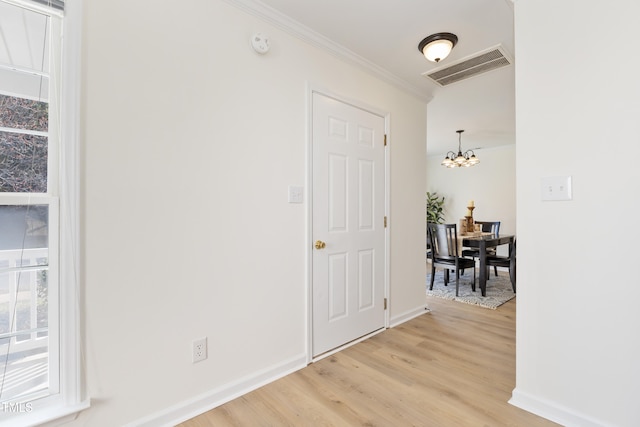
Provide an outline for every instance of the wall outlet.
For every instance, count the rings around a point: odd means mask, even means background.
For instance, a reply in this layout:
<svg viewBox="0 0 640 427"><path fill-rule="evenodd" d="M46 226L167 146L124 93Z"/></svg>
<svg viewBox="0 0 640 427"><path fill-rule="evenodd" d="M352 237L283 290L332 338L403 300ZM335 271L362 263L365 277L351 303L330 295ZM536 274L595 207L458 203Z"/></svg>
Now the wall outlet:
<svg viewBox="0 0 640 427"><path fill-rule="evenodd" d="M207 338L205 337L200 339L193 341L192 348L192 362L195 363L207 359Z"/></svg>

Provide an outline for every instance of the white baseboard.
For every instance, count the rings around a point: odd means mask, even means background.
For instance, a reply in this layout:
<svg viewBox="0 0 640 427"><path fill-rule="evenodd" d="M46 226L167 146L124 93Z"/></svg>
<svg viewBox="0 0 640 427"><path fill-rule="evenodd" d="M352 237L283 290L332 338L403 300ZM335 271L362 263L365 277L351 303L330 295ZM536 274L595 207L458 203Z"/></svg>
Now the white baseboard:
<svg viewBox="0 0 640 427"><path fill-rule="evenodd" d="M389 322L390 322L389 327L392 328L410 320L414 318L429 312L429 308L425 305L421 306L417 308L403 313L390 319Z"/></svg>
<svg viewBox="0 0 640 427"><path fill-rule="evenodd" d="M194 417L281 378L307 366L307 354L300 354L298 356L264 370L260 371L234 382L212 390L163 410L127 424L123 427L171 427ZM430 311L425 305L390 319L390 327L394 327Z"/></svg>
<svg viewBox="0 0 640 427"><path fill-rule="evenodd" d="M127 424L125 427L171 427L194 417L252 391L307 366L307 357L305 353L284 362L261 371L256 372L237 381L209 391L156 413Z"/></svg>
<svg viewBox="0 0 640 427"><path fill-rule="evenodd" d="M531 413L555 422L566 427L603 427L611 425L601 421L597 420L583 414L575 412L569 408L561 406L554 402L545 399L541 399L531 394L521 391L516 388L512 393L512 397L509 401L510 404Z"/></svg>

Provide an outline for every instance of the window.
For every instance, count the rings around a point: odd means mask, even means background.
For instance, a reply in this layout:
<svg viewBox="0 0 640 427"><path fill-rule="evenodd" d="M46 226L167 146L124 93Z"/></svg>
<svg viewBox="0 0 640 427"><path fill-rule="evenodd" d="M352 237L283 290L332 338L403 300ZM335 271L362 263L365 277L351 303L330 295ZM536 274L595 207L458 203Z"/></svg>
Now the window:
<svg viewBox="0 0 640 427"><path fill-rule="evenodd" d="M78 387L78 323L76 258L77 246L74 242L77 218L74 210L76 193L73 189L76 171L73 160L75 142L63 114L61 65L62 57L63 2L42 0L0 0L0 426L30 424L58 418L83 408Z"/></svg>

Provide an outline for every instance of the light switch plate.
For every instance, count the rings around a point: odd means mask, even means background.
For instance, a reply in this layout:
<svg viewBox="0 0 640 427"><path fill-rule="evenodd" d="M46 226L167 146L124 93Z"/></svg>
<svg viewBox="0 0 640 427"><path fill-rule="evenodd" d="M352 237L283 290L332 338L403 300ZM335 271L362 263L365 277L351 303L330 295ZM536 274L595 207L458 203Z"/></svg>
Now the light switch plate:
<svg viewBox="0 0 640 427"><path fill-rule="evenodd" d="M551 177L545 177L541 178L541 199L544 201L561 201L572 200L571 176L555 176Z"/></svg>
<svg viewBox="0 0 640 427"><path fill-rule="evenodd" d="M297 186L289 186L288 189L288 202L291 203L303 203L303 196L304 192L303 187Z"/></svg>

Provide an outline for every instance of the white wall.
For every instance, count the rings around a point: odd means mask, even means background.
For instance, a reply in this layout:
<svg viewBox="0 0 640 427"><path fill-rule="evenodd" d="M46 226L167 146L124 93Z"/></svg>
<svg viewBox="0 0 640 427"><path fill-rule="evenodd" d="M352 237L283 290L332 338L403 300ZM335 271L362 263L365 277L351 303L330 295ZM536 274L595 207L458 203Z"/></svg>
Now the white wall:
<svg viewBox="0 0 640 427"><path fill-rule="evenodd" d="M308 82L390 113L391 197L390 215L391 243L391 321L396 323L425 310L424 222L426 103L219 0L190 0L182 3L116 0L108 2L84 2L83 53L83 219L85 320L87 385L93 404L73 425L110 426L147 421L151 426L214 404L306 363L307 337L306 205L287 204L287 185L306 185ZM263 57L250 50L249 37L258 30L271 35L272 51ZM209 339L209 360L191 364L191 340L205 336Z"/></svg>
<svg viewBox="0 0 640 427"><path fill-rule="evenodd" d="M640 154L640 139L637 125L640 114L640 86L638 82L638 58L634 51L634 41L640 40L640 28L637 24L640 3L620 0L605 2L569 2L549 0L519 0L515 3L517 151L518 273L517 321L517 384L512 403L570 426L607 426L628 427L640 425L640 347L639 342L640 308L640 288L634 267L638 233L635 229L638 196L640 188L640 170L631 161ZM540 181L543 176L569 175L573 177L573 200L566 202L541 202Z"/></svg>
<svg viewBox="0 0 640 427"><path fill-rule="evenodd" d="M444 167L440 164L444 156L428 156L427 161L427 190L445 197L444 213L446 222L459 224L459 220L466 214L469 201L474 200L475 208L473 212L474 220L485 221L501 220L501 234L514 234L516 230L516 212L515 205L516 201L515 178L515 144L490 149L474 150L481 162L474 167L449 169Z"/></svg>

